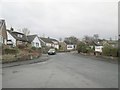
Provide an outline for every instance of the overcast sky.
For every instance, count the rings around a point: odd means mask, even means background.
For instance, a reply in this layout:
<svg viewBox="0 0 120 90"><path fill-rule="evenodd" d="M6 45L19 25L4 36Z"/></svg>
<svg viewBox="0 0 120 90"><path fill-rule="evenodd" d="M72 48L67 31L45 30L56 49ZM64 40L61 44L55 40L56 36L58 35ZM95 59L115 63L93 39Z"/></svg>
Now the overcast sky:
<svg viewBox="0 0 120 90"><path fill-rule="evenodd" d="M111 36L114 40L118 33L118 5L117 0L38 0L12 0L3 0L2 3L2 10L1 14L3 19L5 19L7 27L8 28L12 27L11 26L17 30L25 27L29 29L32 35L33 34L37 34L40 36L44 35L43 34L47 37L51 37L59 39L60 37L62 38L70 36L75 36L79 38L81 38L85 35L87 35L91 36L94 34L99 34L100 38L104 38L109 39Z"/></svg>

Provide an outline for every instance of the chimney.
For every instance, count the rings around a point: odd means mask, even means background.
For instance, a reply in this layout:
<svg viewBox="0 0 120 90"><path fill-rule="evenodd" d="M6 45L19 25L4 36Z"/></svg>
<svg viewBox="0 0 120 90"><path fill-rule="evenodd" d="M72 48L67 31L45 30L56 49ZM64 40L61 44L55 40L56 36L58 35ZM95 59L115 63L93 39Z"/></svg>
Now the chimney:
<svg viewBox="0 0 120 90"><path fill-rule="evenodd" d="M13 31L14 31L14 28L11 27L10 30Z"/></svg>

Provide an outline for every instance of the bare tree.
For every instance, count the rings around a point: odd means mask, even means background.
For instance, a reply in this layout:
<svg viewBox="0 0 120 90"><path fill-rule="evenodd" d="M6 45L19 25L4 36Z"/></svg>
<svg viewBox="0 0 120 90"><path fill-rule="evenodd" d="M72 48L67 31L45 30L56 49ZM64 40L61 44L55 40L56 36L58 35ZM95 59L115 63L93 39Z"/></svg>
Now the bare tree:
<svg viewBox="0 0 120 90"><path fill-rule="evenodd" d="M30 34L30 30L27 28L23 28L22 30L23 34L28 35Z"/></svg>

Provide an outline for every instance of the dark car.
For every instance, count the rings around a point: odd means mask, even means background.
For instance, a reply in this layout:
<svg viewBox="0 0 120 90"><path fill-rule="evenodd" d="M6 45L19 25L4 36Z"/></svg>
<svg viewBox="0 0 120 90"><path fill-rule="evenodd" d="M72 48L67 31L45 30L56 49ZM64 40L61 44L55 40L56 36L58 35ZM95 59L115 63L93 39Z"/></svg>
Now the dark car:
<svg viewBox="0 0 120 90"><path fill-rule="evenodd" d="M56 53L55 49L51 49L48 51L48 55L55 55Z"/></svg>

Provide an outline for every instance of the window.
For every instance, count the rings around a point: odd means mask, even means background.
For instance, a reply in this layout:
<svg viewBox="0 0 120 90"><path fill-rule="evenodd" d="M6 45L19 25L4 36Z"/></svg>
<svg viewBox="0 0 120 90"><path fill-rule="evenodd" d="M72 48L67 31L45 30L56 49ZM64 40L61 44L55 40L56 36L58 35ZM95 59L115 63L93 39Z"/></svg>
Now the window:
<svg viewBox="0 0 120 90"><path fill-rule="evenodd" d="M22 35L20 34L18 34L18 37L22 38Z"/></svg>
<svg viewBox="0 0 120 90"><path fill-rule="evenodd" d="M71 44L70 46L69 44L68 48L72 48Z"/></svg>
<svg viewBox="0 0 120 90"><path fill-rule="evenodd" d="M36 43L36 47L39 47L39 43Z"/></svg>

